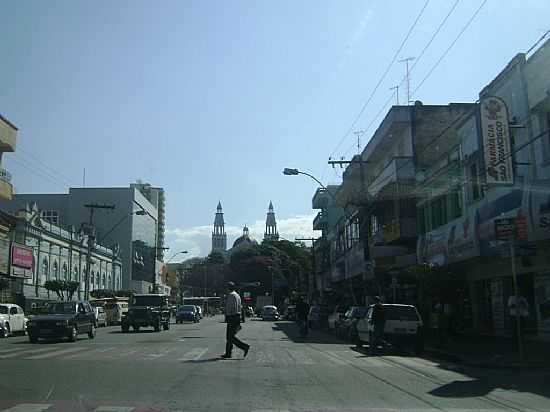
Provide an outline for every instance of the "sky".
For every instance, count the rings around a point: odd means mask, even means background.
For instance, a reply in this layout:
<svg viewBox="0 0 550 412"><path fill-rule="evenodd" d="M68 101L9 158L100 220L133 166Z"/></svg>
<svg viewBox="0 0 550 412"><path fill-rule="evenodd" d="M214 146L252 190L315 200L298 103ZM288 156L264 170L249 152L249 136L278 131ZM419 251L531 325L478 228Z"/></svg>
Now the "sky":
<svg viewBox="0 0 550 412"><path fill-rule="evenodd" d="M262 239L268 203L273 200L281 237L316 236L311 227L315 212L310 206L317 184L304 176L282 176L283 167L294 167L312 174L326 184L341 183L342 169L328 167L329 157L349 159L357 151L354 131L365 130L360 143L363 147L396 97L390 88L400 83L399 100L406 102L405 64L398 61L411 56L410 98L428 104L476 101L479 90L489 83L517 52L525 52L549 27L550 1L526 0L292 1L138 1L48 1L2 0L0 10L0 112L19 128L16 152L4 155L2 165L12 173L16 193L62 193L84 184L88 187L126 186L139 179L165 188L167 199L167 241L172 251L189 250L188 257L209 254L213 218L218 201L222 202L230 245L248 224L253 238ZM481 5L480 11L459 37L459 33Z"/></svg>

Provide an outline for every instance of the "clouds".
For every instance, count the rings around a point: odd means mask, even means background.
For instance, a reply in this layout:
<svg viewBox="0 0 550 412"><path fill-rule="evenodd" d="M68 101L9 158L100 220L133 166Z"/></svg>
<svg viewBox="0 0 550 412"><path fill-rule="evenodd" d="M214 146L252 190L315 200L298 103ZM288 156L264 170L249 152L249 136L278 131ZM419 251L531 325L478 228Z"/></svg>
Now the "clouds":
<svg viewBox="0 0 550 412"><path fill-rule="evenodd" d="M168 228L166 231L166 242L173 253L182 250L188 250L187 258L198 256L207 256L211 249L211 238L213 227L212 225L204 225L184 228ZM317 237L312 229L312 223L316 213L304 215L297 215L290 217L277 220L278 229L280 236L292 241L297 237ZM263 238L265 230L265 220L256 220L253 224L248 225L250 232L250 236L260 242ZM242 234L242 227L227 225L225 226L228 240L228 249L232 246L234 240Z"/></svg>

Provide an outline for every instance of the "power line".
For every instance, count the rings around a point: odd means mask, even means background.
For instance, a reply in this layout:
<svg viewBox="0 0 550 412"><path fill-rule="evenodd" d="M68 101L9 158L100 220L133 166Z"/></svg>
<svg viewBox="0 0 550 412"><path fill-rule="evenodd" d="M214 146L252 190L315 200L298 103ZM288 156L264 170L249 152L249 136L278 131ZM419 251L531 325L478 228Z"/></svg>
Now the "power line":
<svg viewBox="0 0 550 412"><path fill-rule="evenodd" d="M361 109L346 132L342 137L333 151L332 150L331 156L333 156L340 146L353 130L356 124L359 120L381 84L387 75L389 71L395 62L398 56L401 52L405 44L409 38L416 25L420 19L429 3L430 0L426 0L423 6L407 33L394 55L392 59L374 88L367 100L363 105Z"/></svg>
<svg viewBox="0 0 550 412"><path fill-rule="evenodd" d="M16 155L21 154L23 154L27 156L32 158L35 162L37 162L46 170L54 174L63 179L64 179L65 182L69 182L71 180L69 177L55 169L51 166L46 163L37 156L35 155L31 152L21 147L17 147L17 149L15 153Z"/></svg>
<svg viewBox="0 0 550 412"><path fill-rule="evenodd" d="M20 162L24 162L29 165L32 165L32 168L36 170L38 173L42 173L52 178L56 181L61 182L65 186L70 187L70 183L62 177L51 172L47 169L31 159L27 158L16 152L13 154L13 158L18 159Z"/></svg>
<svg viewBox="0 0 550 412"><path fill-rule="evenodd" d="M11 156L10 160L18 164L25 169L30 172L36 175L37 176L47 180L56 185L62 185L64 190L68 187L63 183L58 180L59 179L54 178L51 176L37 171L28 165L23 159L19 159Z"/></svg>
<svg viewBox="0 0 550 412"><path fill-rule="evenodd" d="M463 34L468 28L478 14L484 6L488 0L483 0L480 5L472 15L467 22L463 27L455 38L432 67L427 74L419 84L414 91L413 96L420 88L450 51Z"/></svg>
<svg viewBox="0 0 550 412"><path fill-rule="evenodd" d="M451 7L449 11L440 23L437 28L416 59L410 69L411 74L420 61L439 33L455 10L460 0L456 0L454 4ZM382 109L375 115L369 126L364 130L368 130L374 121L379 117L381 113L387 106L393 95L382 105ZM404 76L398 85L394 86L397 94L400 87L404 83L408 76ZM352 147L349 147L344 153L344 157L348 154Z"/></svg>

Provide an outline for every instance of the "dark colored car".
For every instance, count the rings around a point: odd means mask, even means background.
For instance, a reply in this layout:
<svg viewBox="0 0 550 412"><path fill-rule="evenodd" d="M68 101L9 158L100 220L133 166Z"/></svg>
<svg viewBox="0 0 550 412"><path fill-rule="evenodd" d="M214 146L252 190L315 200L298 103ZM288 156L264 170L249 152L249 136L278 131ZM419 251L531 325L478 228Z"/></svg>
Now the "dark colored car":
<svg viewBox="0 0 550 412"><path fill-rule="evenodd" d="M196 306L192 305L185 305L180 307L176 313L176 323L191 322L198 323L200 320L200 316Z"/></svg>
<svg viewBox="0 0 550 412"><path fill-rule="evenodd" d="M357 338L357 323L360 319L364 318L367 312L368 308L363 306L351 306L341 319L337 326L337 335L343 338L353 340Z"/></svg>
<svg viewBox="0 0 550 412"><path fill-rule="evenodd" d="M296 306L294 305L289 305L286 309L284 316L285 319L291 321L296 320Z"/></svg>
<svg viewBox="0 0 550 412"><path fill-rule="evenodd" d="M35 343L41 338L66 338L74 342L79 334L87 333L89 338L93 339L96 333L95 322L95 315L92 306L86 301L76 301L72 302L57 302L47 305L45 314L33 316L29 321L27 325L28 336L31 343Z"/></svg>
<svg viewBox="0 0 550 412"><path fill-rule="evenodd" d="M121 328L123 332L128 332L131 326L136 333L142 327L153 327L156 332L160 331L161 327L165 330L169 330L170 326L170 309L168 303L168 296L161 294L134 294L130 300L130 306L128 312L122 315Z"/></svg>

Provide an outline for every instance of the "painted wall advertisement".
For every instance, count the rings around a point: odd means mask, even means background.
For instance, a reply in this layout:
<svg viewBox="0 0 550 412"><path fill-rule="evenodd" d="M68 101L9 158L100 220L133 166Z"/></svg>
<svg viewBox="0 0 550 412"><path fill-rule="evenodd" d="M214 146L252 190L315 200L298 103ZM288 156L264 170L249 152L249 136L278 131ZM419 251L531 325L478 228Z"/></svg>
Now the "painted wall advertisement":
<svg viewBox="0 0 550 412"><path fill-rule="evenodd" d="M484 156L486 171L486 182L489 184L509 185L514 183L513 169L509 129L508 111L505 103L502 99L493 96L483 99L480 105L481 131L482 132Z"/></svg>

